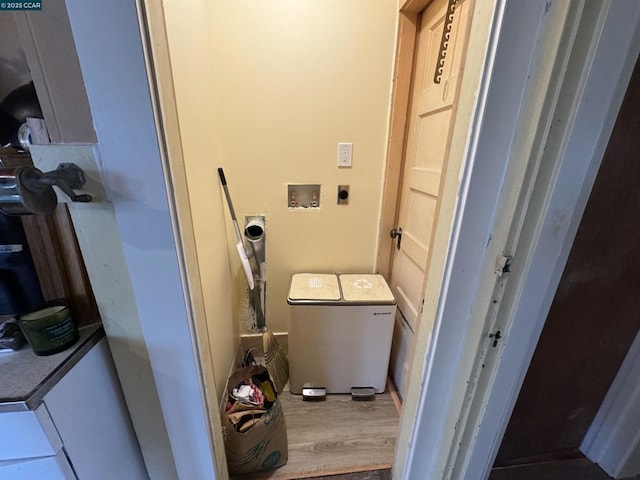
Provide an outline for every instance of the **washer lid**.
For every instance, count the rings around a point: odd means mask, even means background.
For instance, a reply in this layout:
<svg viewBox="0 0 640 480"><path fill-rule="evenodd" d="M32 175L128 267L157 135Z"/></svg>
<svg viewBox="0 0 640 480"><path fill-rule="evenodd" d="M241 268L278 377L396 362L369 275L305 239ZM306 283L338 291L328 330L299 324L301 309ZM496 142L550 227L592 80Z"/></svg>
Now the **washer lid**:
<svg viewBox="0 0 640 480"><path fill-rule="evenodd" d="M356 302L366 304L395 304L396 300L393 294L382 275L376 274L343 274L339 276L343 297L346 302Z"/></svg>
<svg viewBox="0 0 640 480"><path fill-rule="evenodd" d="M292 302L301 301L339 301L341 297L337 276L334 274L317 274L301 273L292 275L288 301Z"/></svg>

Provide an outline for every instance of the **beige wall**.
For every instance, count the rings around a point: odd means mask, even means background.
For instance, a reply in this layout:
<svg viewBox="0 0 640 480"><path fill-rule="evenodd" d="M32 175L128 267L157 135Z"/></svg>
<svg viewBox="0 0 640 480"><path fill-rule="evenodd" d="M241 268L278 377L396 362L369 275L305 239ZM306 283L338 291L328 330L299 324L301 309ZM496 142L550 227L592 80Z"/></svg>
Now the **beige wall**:
<svg viewBox="0 0 640 480"><path fill-rule="evenodd" d="M208 92L213 80L213 69L206 56L209 40L208 1L198 1L164 0L168 35L184 155L190 192L200 274L209 332L209 341L218 399L222 395L225 383L236 356L239 343L239 329L233 313L231 274L226 235L224 231L224 210L215 173L216 162L212 153L219 148L217 137L210 132L209 120L215 108L214 98Z"/></svg>
<svg viewBox="0 0 640 480"><path fill-rule="evenodd" d="M227 321L230 314L245 329L239 310L230 304L229 249L222 252L221 243L232 240L229 218L216 175L216 167L224 167L239 220L248 214L265 214L267 223L267 323L273 331L287 331L288 310L286 299L290 274L302 271L374 271L377 227L380 208L389 110L396 17L396 2L389 0L269 0L257 1L219 0L164 0L182 135L202 279L210 324L214 326L212 350L223 349L227 356L234 329ZM317 183L322 184L321 209L294 211L287 208L286 183ZM337 169L337 142L354 143L353 169ZM235 294L239 299L244 285L236 258L232 254L231 265ZM337 184L351 184L350 206L336 206Z"/></svg>

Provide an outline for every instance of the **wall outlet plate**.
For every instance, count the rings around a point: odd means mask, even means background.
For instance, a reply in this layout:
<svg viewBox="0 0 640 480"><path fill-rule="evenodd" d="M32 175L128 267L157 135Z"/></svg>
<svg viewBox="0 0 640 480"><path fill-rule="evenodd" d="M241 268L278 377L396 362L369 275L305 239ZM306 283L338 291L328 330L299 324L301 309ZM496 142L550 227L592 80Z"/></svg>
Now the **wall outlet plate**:
<svg viewBox="0 0 640 480"><path fill-rule="evenodd" d="M338 167L352 167L353 145L352 143L338 143L338 156L337 163Z"/></svg>

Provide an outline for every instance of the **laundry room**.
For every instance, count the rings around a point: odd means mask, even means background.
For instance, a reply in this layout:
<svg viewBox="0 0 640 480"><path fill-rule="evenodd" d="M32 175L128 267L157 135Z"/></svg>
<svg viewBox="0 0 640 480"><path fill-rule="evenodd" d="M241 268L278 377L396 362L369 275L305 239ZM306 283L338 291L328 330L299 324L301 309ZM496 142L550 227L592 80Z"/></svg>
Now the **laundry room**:
<svg viewBox="0 0 640 480"><path fill-rule="evenodd" d="M223 410L234 387L226 383L237 367L250 357L260 363L267 344L286 356L291 379L280 396L288 429L289 463L269 478L292 478L363 471L388 472L392 465L403 397L407 392L422 304L429 252L440 208L449 216L454 200L439 201L444 188L445 156L449 154L466 43L469 34L472 2L458 2L455 20L447 14L448 2L433 2L423 15L400 14L396 2L230 2L224 1L189 3L164 0L163 9L181 148L180 164L188 186L188 209L193 230L208 342L201 343L211 361L216 394ZM408 85L422 81L432 102L419 111ZM377 308L394 307L358 324L358 313L367 302ZM415 154L403 173L405 129L420 131L407 140ZM425 355L432 320L424 324L418 355ZM413 110L416 121L399 127L400 109ZM365 402L352 401L359 393L349 387L375 387L364 392ZM446 54L442 79L433 80L437 64ZM448 52L443 54L443 29L452 35ZM420 55L419 65L412 69L413 55ZM457 188L454 180L447 188L450 195ZM446 246L436 249L442 261ZM462 110L471 111L469 100Z"/></svg>
<svg viewBox="0 0 640 480"><path fill-rule="evenodd" d="M207 311L218 395L223 391L231 369L235 366L242 336L244 347L263 347L247 294L247 281L234 245L238 242L216 168L223 168L229 193L241 232L245 230L247 217L260 216L264 219L265 323L282 348L287 348L291 306L286 303L293 274L374 273L384 173L397 14L394 2L343 2L327 3L269 2L265 3L201 2L198 7L170 1L164 3L184 157L204 300ZM323 406L332 408L336 430L327 432L337 445L329 451L336 463L324 466L330 472L341 466L336 454L350 442L353 450L367 456L360 468L390 463L399 417L390 398L368 404L372 421L383 422L379 441L357 436L339 430L344 405L333 406L330 399ZM292 431L298 419L308 414L296 411L309 405L299 395L292 409L284 405L292 460ZM338 166L338 144L348 144L351 150L350 166ZM339 202L339 185L348 187L348 202ZM322 406L315 402L312 407L323 417ZM312 447L316 452L328 447L320 445ZM348 457L342 467L350 468ZM358 335L366 339L367 330ZM370 354L385 356L384 351Z"/></svg>

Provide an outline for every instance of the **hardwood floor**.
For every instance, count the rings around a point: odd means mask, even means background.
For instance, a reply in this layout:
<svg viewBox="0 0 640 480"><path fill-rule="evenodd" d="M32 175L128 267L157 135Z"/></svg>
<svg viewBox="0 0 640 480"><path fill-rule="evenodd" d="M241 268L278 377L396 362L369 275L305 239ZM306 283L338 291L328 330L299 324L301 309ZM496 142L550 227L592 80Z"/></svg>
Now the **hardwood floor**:
<svg viewBox="0 0 640 480"><path fill-rule="evenodd" d="M376 400L369 402L353 401L349 395L328 395L325 402L304 402L300 396L284 392L280 396L286 420L289 448L289 457L288 464L276 470L262 472L242 477L244 480L271 479L276 480L305 479L309 478L333 480L389 480L399 422L399 416L391 394L387 393L376 395Z"/></svg>

